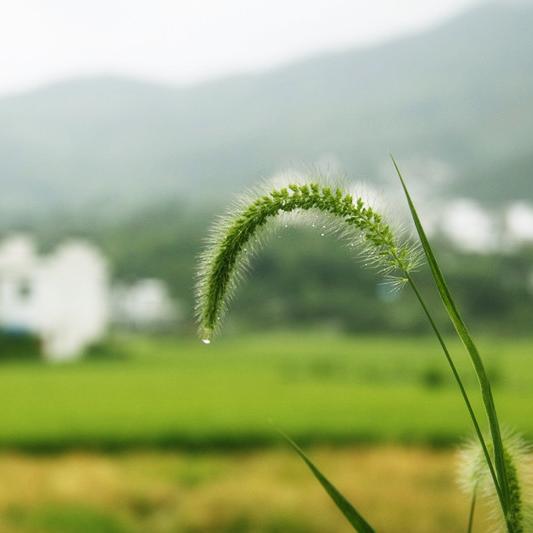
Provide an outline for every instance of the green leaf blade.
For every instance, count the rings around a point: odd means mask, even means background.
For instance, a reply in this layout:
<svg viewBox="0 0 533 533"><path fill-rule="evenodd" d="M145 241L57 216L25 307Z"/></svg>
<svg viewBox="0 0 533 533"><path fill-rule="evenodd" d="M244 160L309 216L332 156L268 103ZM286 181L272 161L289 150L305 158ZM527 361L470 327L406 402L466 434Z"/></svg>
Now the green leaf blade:
<svg viewBox="0 0 533 533"><path fill-rule="evenodd" d="M321 472L294 441L280 430L280 433L283 437L291 446L306 464L314 476L335 504L355 530L359 533L375 533L375 531L356 509Z"/></svg>
<svg viewBox="0 0 533 533"><path fill-rule="evenodd" d="M479 383L492 437L497 475L498 479L494 480L504 515L506 515L509 497L508 479L505 466L505 456L500 427L489 381L479 352L456 306L430 244L402 175L396 162L391 155L391 158L401 183L411 215L434 281L448 315L455 328L457 333L467 350L475 370Z"/></svg>

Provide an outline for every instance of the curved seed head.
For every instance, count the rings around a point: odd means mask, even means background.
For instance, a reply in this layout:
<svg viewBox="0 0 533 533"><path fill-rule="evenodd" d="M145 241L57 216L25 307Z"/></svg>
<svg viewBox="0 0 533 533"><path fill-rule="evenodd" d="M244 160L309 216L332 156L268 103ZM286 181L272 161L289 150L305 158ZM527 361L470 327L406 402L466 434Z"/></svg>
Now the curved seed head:
<svg viewBox="0 0 533 533"><path fill-rule="evenodd" d="M355 198L340 188L324 186L316 182L290 185L259 194L233 213L218 221L213 230L209 245L201 258L198 276L197 293L197 315L200 325L200 335L202 339L209 339L219 324L233 290L266 229L274 219L288 213L301 215L311 211L327 219L332 230L348 241L352 245L356 243L364 255L365 265L376 266L389 276L396 273L401 279L418 264L419 253L410 243L400 241L384 218L361 198Z"/></svg>

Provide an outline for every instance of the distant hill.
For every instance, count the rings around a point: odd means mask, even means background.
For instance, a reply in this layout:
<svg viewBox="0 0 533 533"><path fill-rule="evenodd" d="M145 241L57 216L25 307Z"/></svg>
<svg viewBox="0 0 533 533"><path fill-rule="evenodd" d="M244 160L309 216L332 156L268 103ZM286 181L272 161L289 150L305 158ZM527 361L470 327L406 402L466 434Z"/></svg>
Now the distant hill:
<svg viewBox="0 0 533 533"><path fill-rule="evenodd" d="M533 6L529 3L483 5L430 30L373 47L326 54L259 74L234 77L186 88L161 86L120 78L76 79L0 100L0 211L13 215L67 208L73 210L84 208L110 213L172 197L212 200L234 192L294 163L336 159L347 175L367 180L381 180L390 150L420 179L428 179L436 194L469 194L490 202L516 198L533 198Z"/></svg>

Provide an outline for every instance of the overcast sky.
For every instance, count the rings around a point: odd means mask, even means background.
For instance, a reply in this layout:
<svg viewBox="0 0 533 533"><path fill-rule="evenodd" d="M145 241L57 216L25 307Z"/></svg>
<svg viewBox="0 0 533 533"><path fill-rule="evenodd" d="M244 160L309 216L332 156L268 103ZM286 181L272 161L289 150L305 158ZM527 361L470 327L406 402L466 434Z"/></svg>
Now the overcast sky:
<svg viewBox="0 0 533 533"><path fill-rule="evenodd" d="M2 0L0 6L0 95L66 77L105 73L123 74L152 80L179 83L189 83L234 72L262 69L319 51L372 43L424 27L467 8L476 0L338 0L48 0Z"/></svg>

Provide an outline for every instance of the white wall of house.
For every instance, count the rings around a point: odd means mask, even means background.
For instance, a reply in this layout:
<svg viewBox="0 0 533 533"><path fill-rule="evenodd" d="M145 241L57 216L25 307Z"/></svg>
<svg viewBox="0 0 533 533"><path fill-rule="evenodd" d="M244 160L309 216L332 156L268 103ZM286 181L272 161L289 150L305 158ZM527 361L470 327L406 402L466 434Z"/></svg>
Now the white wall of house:
<svg viewBox="0 0 533 533"><path fill-rule="evenodd" d="M38 267L37 260L33 243L30 239L23 236L17 236L3 242L0 246L0 324L3 328L15 331L21 331L32 330L37 318L34 302L35 298L33 293L35 284L36 271Z"/></svg>
<svg viewBox="0 0 533 533"><path fill-rule="evenodd" d="M167 327L175 323L179 318L179 310L172 298L165 283L161 280L148 278L139 280L129 285L119 285L114 288L112 295L112 311L114 323L120 326L143 330L155 330Z"/></svg>
<svg viewBox="0 0 533 533"><path fill-rule="evenodd" d="M109 321L109 280L107 264L101 253L90 244L79 240L73 240L65 243L47 256L38 256L31 238L23 236L15 236L0 244L0 327L9 331L26 331L37 335L42 339L44 356L51 360L65 360L77 357L87 346L103 337Z"/></svg>

